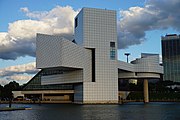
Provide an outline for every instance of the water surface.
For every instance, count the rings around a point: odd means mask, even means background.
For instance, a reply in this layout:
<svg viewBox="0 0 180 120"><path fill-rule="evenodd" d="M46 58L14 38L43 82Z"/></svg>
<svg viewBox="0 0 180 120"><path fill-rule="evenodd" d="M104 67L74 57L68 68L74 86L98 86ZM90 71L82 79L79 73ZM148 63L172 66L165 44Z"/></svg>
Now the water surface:
<svg viewBox="0 0 180 120"><path fill-rule="evenodd" d="M147 104L141 103L130 103L122 105L87 105L65 104L41 104L40 106L37 104L14 104L11 106L15 107L21 106L27 106L32 107L32 110L9 111L6 111L0 112L0 120L180 120L180 103L162 102L155 102ZM9 106L7 104L0 104L0 108L1 107Z"/></svg>

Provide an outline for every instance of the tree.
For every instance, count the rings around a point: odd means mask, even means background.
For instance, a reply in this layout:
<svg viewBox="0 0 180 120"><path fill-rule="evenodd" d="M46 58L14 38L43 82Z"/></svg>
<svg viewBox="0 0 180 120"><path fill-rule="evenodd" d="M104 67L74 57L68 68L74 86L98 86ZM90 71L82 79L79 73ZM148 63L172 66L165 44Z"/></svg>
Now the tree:
<svg viewBox="0 0 180 120"><path fill-rule="evenodd" d="M2 91L2 96L5 98L11 99L12 97L12 91L15 90L20 90L20 88L19 83L18 83L14 81L13 82L9 82L11 83L5 85L3 90Z"/></svg>
<svg viewBox="0 0 180 120"><path fill-rule="evenodd" d="M0 85L0 101L2 97L3 86Z"/></svg>

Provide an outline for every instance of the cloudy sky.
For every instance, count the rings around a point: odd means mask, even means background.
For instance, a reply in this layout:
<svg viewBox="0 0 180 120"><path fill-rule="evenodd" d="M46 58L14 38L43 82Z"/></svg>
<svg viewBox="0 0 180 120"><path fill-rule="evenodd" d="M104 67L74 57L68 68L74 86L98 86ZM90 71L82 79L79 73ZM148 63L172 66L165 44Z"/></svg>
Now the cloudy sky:
<svg viewBox="0 0 180 120"><path fill-rule="evenodd" d="M124 52L131 52L130 61L140 56L142 52L152 53L156 53L161 55L161 37L167 34L174 33L179 34L180 30L180 0L97 0L51 0L0 0L0 84L4 85L11 81L15 80L21 84L25 83L38 71L35 67L36 33L53 34L59 34L70 39L72 39L73 32L74 18L78 12L82 7L88 7L117 10L118 45L119 48L118 53L120 60L125 60Z"/></svg>

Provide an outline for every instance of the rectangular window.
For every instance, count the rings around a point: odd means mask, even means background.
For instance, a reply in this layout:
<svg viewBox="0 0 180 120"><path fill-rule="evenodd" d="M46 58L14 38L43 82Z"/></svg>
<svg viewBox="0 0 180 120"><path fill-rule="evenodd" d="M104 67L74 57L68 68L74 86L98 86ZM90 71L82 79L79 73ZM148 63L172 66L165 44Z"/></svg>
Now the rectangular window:
<svg viewBox="0 0 180 120"><path fill-rule="evenodd" d="M115 47L115 42L110 42L110 47Z"/></svg>
<svg viewBox="0 0 180 120"><path fill-rule="evenodd" d="M75 18L75 29L78 25L78 18Z"/></svg>
<svg viewBox="0 0 180 120"><path fill-rule="evenodd" d="M110 53L110 58L111 60L115 60L115 50L111 50Z"/></svg>
<svg viewBox="0 0 180 120"><path fill-rule="evenodd" d="M116 56L116 53L115 42L110 42L110 58L111 60L115 60Z"/></svg>
<svg viewBox="0 0 180 120"><path fill-rule="evenodd" d="M92 51L92 82L95 82L95 49L91 49Z"/></svg>

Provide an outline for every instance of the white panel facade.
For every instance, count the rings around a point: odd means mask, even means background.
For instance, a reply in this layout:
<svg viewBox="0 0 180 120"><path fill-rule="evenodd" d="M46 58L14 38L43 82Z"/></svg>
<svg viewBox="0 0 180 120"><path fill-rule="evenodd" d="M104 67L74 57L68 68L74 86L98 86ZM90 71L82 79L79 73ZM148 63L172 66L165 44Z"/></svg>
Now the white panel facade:
<svg viewBox="0 0 180 120"><path fill-rule="evenodd" d="M58 36L54 36L41 34L37 34L36 41L36 66L37 68L41 68L56 67L61 65L62 64L62 60L60 59L62 59L61 55L62 41L63 38Z"/></svg>
<svg viewBox="0 0 180 120"><path fill-rule="evenodd" d="M36 60L37 68L45 68L62 67L83 69L83 80L81 79L77 80L82 82L85 81L91 81L91 50L87 49L84 49L84 48L77 45L70 41L58 36L46 35L42 34L38 34L37 37L37 48L36 52L37 56ZM53 80L50 81L46 79L43 79L43 84L55 84L59 83L60 84L64 83L68 83L68 79L66 82L57 78L54 78L53 76ZM69 81L70 82L71 78Z"/></svg>
<svg viewBox="0 0 180 120"><path fill-rule="evenodd" d="M79 46L68 40L58 36L46 35L42 34L38 34L37 37L37 48L36 52L37 56L36 63L37 68L44 68L59 67L60 66L64 67L79 68L83 68L86 61L86 64L90 64L91 63L89 57L90 55L91 57L91 51L87 49L85 49Z"/></svg>
<svg viewBox="0 0 180 120"><path fill-rule="evenodd" d="M84 82L83 85L83 102L86 103L117 103L118 101L118 79L117 58L117 39L116 18L116 11L97 9L87 8L83 8L76 18L78 19L78 23L82 23L83 27L76 27L74 31L78 31L82 30L80 34L75 34L75 38L79 38L79 35L84 38L83 39L83 46L86 48L94 48L95 50L95 82ZM110 42L114 42L115 44L115 59L113 60L110 59Z"/></svg>
<svg viewBox="0 0 180 120"><path fill-rule="evenodd" d="M118 61L118 68L124 70L129 71L133 71L134 72L135 71L134 64L132 64L122 61Z"/></svg>
<svg viewBox="0 0 180 120"><path fill-rule="evenodd" d="M41 85L45 85L56 84L71 83L78 83L83 82L83 70L74 70L76 71L63 72L65 73L55 75L41 76Z"/></svg>
<svg viewBox="0 0 180 120"><path fill-rule="evenodd" d="M135 68L135 72L149 72L158 73L162 74L163 72L163 67L159 65L159 55L157 54L142 54L142 56L141 54L142 58L134 60L133 62L132 60L132 64L134 64Z"/></svg>
<svg viewBox="0 0 180 120"><path fill-rule="evenodd" d="M81 10L77 16L79 17L75 17L74 21L75 19L76 22L77 19L77 22L78 23L74 22L75 26L74 24L75 27L75 31L74 29L75 34L74 37L77 44L81 46L83 45L83 22L80 21L83 21L83 13ZM76 25L77 23L77 26Z"/></svg>
<svg viewBox="0 0 180 120"><path fill-rule="evenodd" d="M124 70L127 72L119 72L118 74L118 78L160 78L160 74L163 74L163 67L159 65L159 55L157 54L146 54L144 53L140 56L142 57L135 60L130 63L126 63L121 61L118 61L118 67L120 70Z"/></svg>

